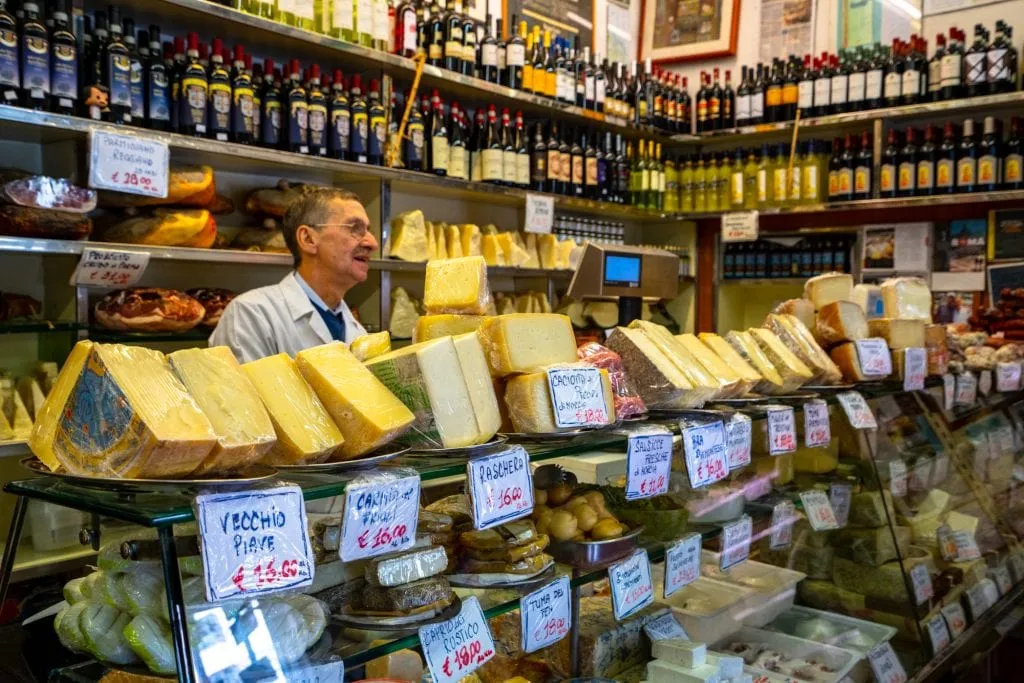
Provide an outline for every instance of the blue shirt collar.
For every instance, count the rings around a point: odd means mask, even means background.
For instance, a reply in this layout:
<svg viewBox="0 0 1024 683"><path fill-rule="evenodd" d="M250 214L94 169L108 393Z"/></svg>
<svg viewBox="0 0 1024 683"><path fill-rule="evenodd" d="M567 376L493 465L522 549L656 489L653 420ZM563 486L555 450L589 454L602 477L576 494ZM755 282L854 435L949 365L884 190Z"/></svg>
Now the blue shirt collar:
<svg viewBox="0 0 1024 683"><path fill-rule="evenodd" d="M322 299L309 285L301 276L297 271L294 271L294 276L296 281L307 296L314 305L322 310L330 310ZM343 299L336 308L331 312L337 316L342 315L346 307Z"/></svg>

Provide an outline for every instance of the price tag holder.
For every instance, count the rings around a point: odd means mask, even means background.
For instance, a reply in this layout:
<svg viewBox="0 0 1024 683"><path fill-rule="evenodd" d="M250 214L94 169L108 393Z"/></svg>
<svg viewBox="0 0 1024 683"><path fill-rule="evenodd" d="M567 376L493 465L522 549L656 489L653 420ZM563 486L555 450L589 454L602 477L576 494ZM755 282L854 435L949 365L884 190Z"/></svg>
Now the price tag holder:
<svg viewBox="0 0 1024 683"><path fill-rule="evenodd" d="M654 432L629 433L627 445L627 477L625 494L626 500L637 500L663 494L668 491L672 454L672 434L666 430Z"/></svg>
<svg viewBox="0 0 1024 683"><path fill-rule="evenodd" d="M945 620L950 633L951 638L956 638L966 629L967 625L966 616L959 601L956 601L942 607L941 610L942 615Z"/></svg>
<svg viewBox="0 0 1024 683"><path fill-rule="evenodd" d="M76 286L107 288L129 287L137 283L146 270L150 256L149 252L140 252L90 247L84 247L78 263L69 283Z"/></svg>
<svg viewBox="0 0 1024 683"><path fill-rule="evenodd" d="M344 662L339 660L314 664L310 664L284 672L289 683L344 683Z"/></svg>
<svg viewBox="0 0 1024 683"><path fill-rule="evenodd" d="M495 652L492 636L476 596L463 599L460 613L451 619L440 623L421 626L418 631L424 658L435 683L455 683L466 677L493 657Z"/></svg>
<svg viewBox="0 0 1024 683"><path fill-rule="evenodd" d="M418 474L410 474L396 478L376 472L358 478L346 486L342 534L339 556L342 561L348 562L406 549L414 545L420 498L420 479Z"/></svg>
<svg viewBox="0 0 1024 683"><path fill-rule="evenodd" d="M791 501L785 500L774 505L771 520L771 530L769 544L771 550L777 550L789 547L792 543L792 532L795 519L795 507Z"/></svg>
<svg viewBox="0 0 1024 683"><path fill-rule="evenodd" d="M829 414L827 404L822 400L811 400L803 404L804 420L805 444L806 448L827 447L831 440Z"/></svg>
<svg viewBox="0 0 1024 683"><path fill-rule="evenodd" d="M798 493L806 515L811 526L816 531L830 530L840 528L828 496L821 490L809 490Z"/></svg>
<svg viewBox="0 0 1024 683"><path fill-rule="evenodd" d="M983 396L988 396L991 392L993 383L992 376L992 372L989 370L983 370L979 373L978 386L978 391Z"/></svg>
<svg viewBox="0 0 1024 683"><path fill-rule="evenodd" d="M1018 362L999 362L996 366L996 389L1000 392L1013 392L1019 390L1021 379L1021 364Z"/></svg>
<svg viewBox="0 0 1024 683"><path fill-rule="evenodd" d="M936 614L933 618L928 621L926 625L930 641L933 649L933 653L937 653L950 644L951 640L950 632L942 614Z"/></svg>
<svg viewBox="0 0 1024 683"><path fill-rule="evenodd" d="M855 429L874 429L878 427L875 418L862 395L859 392L852 391L839 393L837 397L851 425Z"/></svg>
<svg viewBox="0 0 1024 683"><path fill-rule="evenodd" d="M930 574L927 567L923 564L917 564L910 570L910 577L912 584L917 605L919 605L931 599L934 595L933 585Z"/></svg>
<svg viewBox="0 0 1024 683"><path fill-rule="evenodd" d="M759 224L759 211L746 211L744 212L728 212L723 214L721 220L721 236L723 242L743 242L754 241L758 240Z"/></svg>
<svg viewBox="0 0 1024 683"><path fill-rule="evenodd" d="M904 353L903 384L904 391L923 390L927 371L927 356L925 348L915 347L905 349Z"/></svg>
<svg viewBox="0 0 1024 683"><path fill-rule="evenodd" d="M844 528L848 522L850 508L852 500L852 485L848 484L835 483L830 486L829 497L829 501L832 507L838 528Z"/></svg>
<svg viewBox="0 0 1024 683"><path fill-rule="evenodd" d="M790 407L779 407L767 409L767 427L769 454L773 456L795 451L797 446L794 410Z"/></svg>
<svg viewBox="0 0 1024 683"><path fill-rule="evenodd" d="M943 402L944 410L949 411L953 409L955 398L955 379L953 375L947 373L942 376L943 386Z"/></svg>
<svg viewBox="0 0 1024 683"><path fill-rule="evenodd" d="M571 628L570 587L569 577L564 575L537 590L522 597L520 602L522 614L521 621L521 648L528 653L532 653L556 643L568 634Z"/></svg>
<svg viewBox="0 0 1024 683"><path fill-rule="evenodd" d="M581 427L608 424L609 418L604 398L604 390L599 368L574 368L554 368L547 370L547 375L556 425L559 428Z"/></svg>
<svg viewBox="0 0 1024 683"><path fill-rule="evenodd" d="M482 530L529 515L535 507L531 473L528 454L522 446L514 446L501 452L472 459L467 462L467 475L470 497L473 504L474 528Z"/></svg>
<svg viewBox="0 0 1024 683"><path fill-rule="evenodd" d="M984 580L969 588L966 593L968 604L970 608L972 620L976 621L990 606L986 593L985 593Z"/></svg>
<svg viewBox="0 0 1024 683"><path fill-rule="evenodd" d="M698 488L706 486L725 478L729 471L724 422L718 421L698 426L681 426L684 453L691 487Z"/></svg>
<svg viewBox="0 0 1024 683"><path fill-rule="evenodd" d="M868 659L877 683L904 683L908 680L904 669L888 641L875 645L868 653Z"/></svg>
<svg viewBox="0 0 1024 683"><path fill-rule="evenodd" d="M650 641L672 639L680 639L689 640L688 634L675 618L671 610L666 610L650 618L643 627Z"/></svg>
<svg viewBox="0 0 1024 683"><path fill-rule="evenodd" d="M1002 597L1011 591L1013 587L1013 582L1011 578L1009 570L1005 564L996 567L991 570L991 575L997 588Z"/></svg>
<svg viewBox="0 0 1024 683"><path fill-rule="evenodd" d="M932 459L923 458L918 460L910 470L908 482L909 490L917 492L922 492L930 489L930 480L933 466Z"/></svg>
<svg viewBox="0 0 1024 683"><path fill-rule="evenodd" d="M314 561L307 531L307 518L301 489L295 485L283 485L263 489L225 493L205 493L195 496L194 505L199 532L207 601L213 602L240 596L257 596L310 585L314 576Z"/></svg>
<svg viewBox="0 0 1024 683"><path fill-rule="evenodd" d="M752 437L752 422L749 416L737 412L733 414L725 424L726 429L728 456L728 467L730 471L749 465L751 461Z"/></svg>
<svg viewBox="0 0 1024 683"><path fill-rule="evenodd" d="M747 560L749 556L752 530L752 519L747 515L743 515L740 519L722 527L721 538L720 569L725 570Z"/></svg>
<svg viewBox="0 0 1024 683"><path fill-rule="evenodd" d="M554 197L531 193L527 193L525 203L525 214L524 231L532 233L552 233L554 211Z"/></svg>
<svg viewBox="0 0 1024 683"><path fill-rule="evenodd" d="M862 373L869 377L885 377L892 374L892 357L885 340L880 338L865 339L855 340L857 354Z"/></svg>
<svg viewBox="0 0 1024 683"><path fill-rule="evenodd" d="M167 143L128 135L92 130L89 137L90 160L88 182L89 187L159 198L166 198L168 194L169 152Z"/></svg>
<svg viewBox="0 0 1024 683"><path fill-rule="evenodd" d="M698 533L690 533L666 548L665 559L664 598L666 598L697 579L700 575L701 537Z"/></svg>
<svg viewBox="0 0 1024 683"><path fill-rule="evenodd" d="M889 462L890 487L890 491L893 496L901 498L906 496L907 492L907 468L905 463L901 460L894 460Z"/></svg>
<svg viewBox="0 0 1024 683"><path fill-rule="evenodd" d="M625 619L653 602L654 594L648 558L645 550L639 548L631 556L608 567L608 574L612 597L614 617L618 622Z"/></svg>
<svg viewBox="0 0 1024 683"><path fill-rule="evenodd" d="M972 372L965 372L956 376L956 391L954 401L955 405L966 406L973 406L977 399L977 379Z"/></svg>

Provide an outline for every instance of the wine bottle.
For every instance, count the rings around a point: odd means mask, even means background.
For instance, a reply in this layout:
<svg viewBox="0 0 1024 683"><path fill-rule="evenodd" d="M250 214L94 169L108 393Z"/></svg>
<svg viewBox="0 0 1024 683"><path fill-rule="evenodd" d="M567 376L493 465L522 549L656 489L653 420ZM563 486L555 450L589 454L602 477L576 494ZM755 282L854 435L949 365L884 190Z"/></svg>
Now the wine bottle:
<svg viewBox="0 0 1024 683"><path fill-rule="evenodd" d="M351 128L349 154L349 160L364 163L368 163L369 141L369 125L367 100L362 91L361 74L353 74L349 94L349 107L351 115ZM447 164L447 150L445 149L444 163Z"/></svg>
<svg viewBox="0 0 1024 683"><path fill-rule="evenodd" d="M199 43L197 34L192 32L188 34L188 48L186 52L186 62L181 73L178 98L179 108L178 124L181 134L203 137L207 131L206 116L208 93L208 80L206 71L199 62ZM124 86L127 87L127 74L124 74Z"/></svg>
<svg viewBox="0 0 1024 683"><path fill-rule="evenodd" d="M531 176L530 155L522 111L516 111L513 130L513 146L515 150L515 186L522 188L529 188Z"/></svg>
<svg viewBox="0 0 1024 683"><path fill-rule="evenodd" d="M937 131L934 125L930 124L925 128L923 142L918 152L916 174L916 193L920 196L926 196L934 194L935 186L935 169L937 154L937 148L935 144Z"/></svg>
<svg viewBox="0 0 1024 683"><path fill-rule="evenodd" d="M526 22L522 22L517 25L517 18L514 13L509 28L512 34L506 44L505 75L503 83L510 88L522 89L524 76L523 71L526 57L525 44Z"/></svg>
<svg viewBox="0 0 1024 683"><path fill-rule="evenodd" d="M550 191L548 185L549 178L547 168L548 149L544 137L544 131L541 123L537 121L534 125L534 140L530 155L530 188L536 192Z"/></svg>
<svg viewBox="0 0 1024 683"><path fill-rule="evenodd" d="M160 28L156 25L150 25L149 29L150 45L150 59L144 64L145 74L146 126L151 129L165 131L170 129L171 101L170 95L169 70L165 62L161 57ZM167 57L173 57L168 51ZM57 31L54 35L56 40Z"/></svg>
<svg viewBox="0 0 1024 683"><path fill-rule="evenodd" d="M991 116L985 116L983 124L983 137L980 145L977 166L977 191L994 191L999 189L1002 181L1000 174L1001 165L1000 142L1000 136L995 118Z"/></svg>
<svg viewBox="0 0 1024 683"><path fill-rule="evenodd" d="M260 120L260 134L259 139L262 146L273 148L279 148L282 143L282 107L280 87L275 78L275 69L273 60L265 59L263 68L264 74L259 96L261 109Z"/></svg>
<svg viewBox="0 0 1024 683"><path fill-rule="evenodd" d="M960 143L957 150L956 183L956 191L961 194L976 191L978 170L977 155L977 147L974 137L974 121L969 118L964 120Z"/></svg>
<svg viewBox="0 0 1024 683"><path fill-rule="evenodd" d="M915 141L916 133L913 128L908 128L905 133L905 142L898 155L897 183L896 196L903 197L915 196L916 190L917 148Z"/></svg>
<svg viewBox="0 0 1024 683"><path fill-rule="evenodd" d="M221 38L214 38L211 51L206 119L208 128L207 133L208 137L220 141L229 141L231 134L231 121L232 97L231 74L224 62L223 42Z"/></svg>
<svg viewBox="0 0 1024 683"><path fill-rule="evenodd" d="M439 176L446 176L448 172L449 153L448 144L448 133L444 118L444 108L439 99L432 104L432 111L430 131L431 135L430 153L429 158L431 172Z"/></svg>
<svg viewBox="0 0 1024 683"><path fill-rule="evenodd" d="M461 111L458 102L453 100L449 108L448 137L448 156L447 175L452 178L467 179L467 174L469 170L467 141L461 117Z"/></svg>
<svg viewBox="0 0 1024 683"><path fill-rule="evenodd" d="M248 144L253 142L255 129L254 112L254 91L251 73L246 67L245 51L243 45L236 44L234 47L231 80L231 140L237 143Z"/></svg>
<svg viewBox="0 0 1024 683"><path fill-rule="evenodd" d="M1019 190L1024 188L1024 161L1022 140L1021 119L1017 116L1011 116L1008 139L1004 149L1003 164L1003 190Z"/></svg>
<svg viewBox="0 0 1024 683"><path fill-rule="evenodd" d="M482 151L482 181L494 184L503 184L503 148L496 109L494 105L488 105L487 112L487 132L485 140L485 145Z"/></svg>
<svg viewBox="0 0 1024 683"><path fill-rule="evenodd" d="M896 196L898 154L899 148L896 129L889 129L887 136L887 143L883 151L879 177L879 195L883 198L892 198Z"/></svg>

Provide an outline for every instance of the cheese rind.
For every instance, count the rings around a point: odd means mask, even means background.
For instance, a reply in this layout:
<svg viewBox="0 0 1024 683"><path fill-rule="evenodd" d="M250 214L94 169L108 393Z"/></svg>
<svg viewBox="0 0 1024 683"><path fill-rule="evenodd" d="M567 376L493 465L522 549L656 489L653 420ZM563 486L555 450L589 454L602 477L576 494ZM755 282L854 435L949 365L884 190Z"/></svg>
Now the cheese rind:
<svg viewBox="0 0 1024 683"><path fill-rule="evenodd" d="M356 338L350 346L350 350L358 360L364 361L391 351L391 345L390 334L387 330L375 333L367 334Z"/></svg>
<svg viewBox="0 0 1024 683"><path fill-rule="evenodd" d="M570 363L576 361L576 343L570 320L567 316L556 314L517 314L513 313L485 319L477 331L493 376L503 376L511 374L537 372L554 363Z"/></svg>
<svg viewBox="0 0 1024 683"><path fill-rule="evenodd" d="M844 380L851 382L865 381L869 379L863 372L859 360L855 342L848 342L834 347L830 352L830 356L840 369Z"/></svg>
<svg viewBox="0 0 1024 683"><path fill-rule="evenodd" d="M675 364L687 379L700 403L716 398L723 393L726 383L723 379L716 378L702 366L693 355L663 326L655 323L639 320L635 320L630 323L630 327L641 331Z"/></svg>
<svg viewBox="0 0 1024 683"><path fill-rule="evenodd" d="M780 373L772 363L751 334L745 331L731 331L726 334L725 339L730 346L761 375L763 381L754 386L753 391L767 395L783 393L789 390Z"/></svg>
<svg viewBox="0 0 1024 683"><path fill-rule="evenodd" d="M920 320L880 318L868 321L868 327L871 337L880 337L885 339L890 349L901 349L926 346L925 323Z"/></svg>
<svg viewBox="0 0 1024 683"><path fill-rule="evenodd" d="M396 258L407 261L418 262L426 262L431 255L428 250L428 235L422 211L417 209L400 214L391 220L391 231L389 248L387 254L388 258Z"/></svg>
<svg viewBox="0 0 1024 683"><path fill-rule="evenodd" d="M761 328L752 328L748 330L762 351L781 376L786 391L791 391L808 382L814 377L814 373L785 345L773 331Z"/></svg>
<svg viewBox="0 0 1024 683"><path fill-rule="evenodd" d="M894 318L924 320L927 324L932 322L932 297L930 289L922 278L912 277L899 277L885 280L881 285L884 313L885 318Z"/></svg>
<svg viewBox="0 0 1024 683"><path fill-rule="evenodd" d="M605 346L618 354L622 358L623 366L647 407L672 407L687 403L686 396L692 392L692 386L687 379L671 360L666 356L639 330L625 327L616 327L605 341Z"/></svg>
<svg viewBox="0 0 1024 683"><path fill-rule="evenodd" d="M796 299L789 299L778 304L772 311L772 313L781 314L788 314L796 316L806 326L810 329L813 329L815 325L815 308L813 303L809 300L805 298L800 298Z"/></svg>
<svg viewBox="0 0 1024 683"><path fill-rule="evenodd" d="M525 433L553 433L559 430L553 408L548 379L546 371L517 375L507 380L504 397L512 425L516 432ZM608 370L600 369L606 419L603 424L610 424L615 421L613 394ZM572 364L554 367L590 367L580 364Z"/></svg>
<svg viewBox="0 0 1024 683"><path fill-rule="evenodd" d="M272 421L256 389L245 374L229 347L222 346L207 348L184 349L170 354L168 359L174 371L210 422L217 435L217 444L196 470L195 475L202 475L212 472L227 472L238 471L250 464L261 460L274 446L276 435Z"/></svg>
<svg viewBox="0 0 1024 683"><path fill-rule="evenodd" d="M818 311L814 327L814 336L818 343L827 348L835 344L868 337L868 323L860 306L850 301L836 301L824 306Z"/></svg>
<svg viewBox="0 0 1024 683"><path fill-rule="evenodd" d="M699 333L699 339L745 382L744 393L754 390L764 379L758 371L735 349L724 339L717 334L709 333Z"/></svg>
<svg viewBox="0 0 1024 683"><path fill-rule="evenodd" d="M804 298L810 300L814 306L815 310L819 310L826 305L838 300L851 300L853 285L853 275L842 273L832 272L813 277L806 281L804 287Z"/></svg>
<svg viewBox="0 0 1024 683"><path fill-rule="evenodd" d="M749 385L741 377L706 346L694 335L689 333L674 336L676 340L707 370L710 375L719 379L722 387L719 397L723 398L741 395L747 391Z"/></svg>
<svg viewBox="0 0 1024 683"><path fill-rule="evenodd" d="M93 342L84 340L77 343L72 349L53 386L39 410L28 443L30 451L52 470L58 469L61 464L53 448L54 438L59 427L61 418L70 395L92 349Z"/></svg>
<svg viewBox="0 0 1024 683"><path fill-rule="evenodd" d="M812 381L819 381L824 383L838 381L840 374L838 370L814 341L812 336L808 330L806 336L798 329L803 326L792 316L769 314L764 327L775 333L778 338L812 373Z"/></svg>
<svg viewBox="0 0 1024 683"><path fill-rule="evenodd" d="M384 587L393 587L432 577L444 571L449 562L443 546L429 546L429 547L378 556L367 561L364 573L365 581L373 586Z"/></svg>
<svg viewBox="0 0 1024 683"><path fill-rule="evenodd" d="M477 422L480 441L488 441L500 429L502 418L482 346L474 331L452 337Z"/></svg>
<svg viewBox="0 0 1024 683"><path fill-rule="evenodd" d="M244 364L242 368L256 389L272 420L277 436L277 441L264 460L270 464L300 464L326 461L338 455L345 439L342 432L331 418L322 402L300 372L300 365L284 352Z"/></svg>
<svg viewBox="0 0 1024 683"><path fill-rule="evenodd" d="M439 260L428 263L426 271L424 295L424 306L429 314L451 313L456 314L475 314L480 315L486 313L490 297L490 293L487 280L487 264L482 256L471 256L469 257Z"/></svg>

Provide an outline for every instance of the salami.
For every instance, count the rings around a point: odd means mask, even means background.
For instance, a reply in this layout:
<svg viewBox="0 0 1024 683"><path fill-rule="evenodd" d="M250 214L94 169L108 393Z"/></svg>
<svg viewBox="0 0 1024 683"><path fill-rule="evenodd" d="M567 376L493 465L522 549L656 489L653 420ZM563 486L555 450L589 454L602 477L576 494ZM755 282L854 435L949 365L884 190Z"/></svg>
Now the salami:
<svg viewBox="0 0 1024 683"><path fill-rule="evenodd" d="M79 240L88 238L92 229L92 223L90 219L78 213L13 205L0 205L0 235L5 235L21 237Z"/></svg>
<svg viewBox="0 0 1024 683"><path fill-rule="evenodd" d="M96 193L92 190L76 186L66 179L52 178L47 176L33 175L17 179L8 180L3 183L0 195L4 201L21 206L40 209L53 209L82 214L92 211L96 206Z"/></svg>

